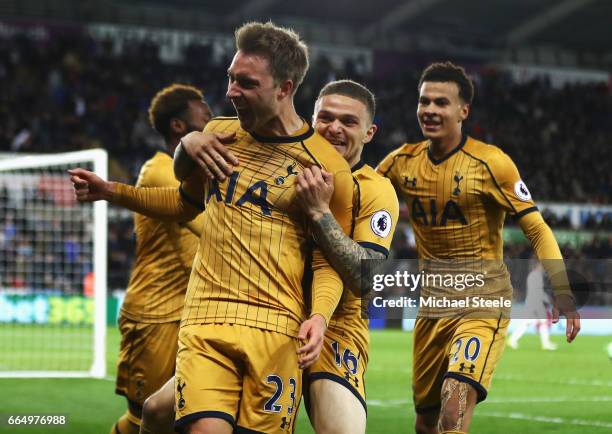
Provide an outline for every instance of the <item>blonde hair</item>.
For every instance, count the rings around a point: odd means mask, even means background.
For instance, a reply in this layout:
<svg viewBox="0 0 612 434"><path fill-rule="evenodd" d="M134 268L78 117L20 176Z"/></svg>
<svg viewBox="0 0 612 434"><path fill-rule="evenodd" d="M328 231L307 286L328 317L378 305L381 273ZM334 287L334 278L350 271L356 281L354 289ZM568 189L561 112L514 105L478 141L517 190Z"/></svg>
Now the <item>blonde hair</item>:
<svg viewBox="0 0 612 434"><path fill-rule="evenodd" d="M346 96L361 102L365 105L371 123L374 119L376 108L376 102L374 94L365 86L350 79L344 79L327 83L321 90L318 96L317 101L326 96L331 95L341 95Z"/></svg>
<svg viewBox="0 0 612 434"><path fill-rule="evenodd" d="M302 82L309 67L308 54L308 48L296 32L290 29L277 26L272 23L249 22L243 25L235 31L236 48L246 54L256 54L265 57L269 62L271 74L277 84L290 79L294 86L294 93Z"/></svg>

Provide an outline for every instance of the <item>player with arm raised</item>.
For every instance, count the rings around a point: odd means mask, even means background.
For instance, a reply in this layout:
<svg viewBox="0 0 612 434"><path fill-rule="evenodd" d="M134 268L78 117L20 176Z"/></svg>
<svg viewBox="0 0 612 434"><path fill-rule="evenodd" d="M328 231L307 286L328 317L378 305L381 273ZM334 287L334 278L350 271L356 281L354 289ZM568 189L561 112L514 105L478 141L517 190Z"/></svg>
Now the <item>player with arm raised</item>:
<svg viewBox="0 0 612 434"><path fill-rule="evenodd" d="M134 225L136 236L135 261L119 318L119 327L122 336L117 367L116 393L127 397L128 410L112 427L111 434L123 434L138 433L144 400L173 376L177 349L177 341L181 311L198 239L189 229L182 225L156 220L140 214L134 214ZM149 119L153 128L164 137L165 149L158 152L142 166L137 185L144 187L177 187L179 183L174 177L172 169L172 155L180 137L191 131L202 130L211 117L211 112L200 91L192 86L174 84L159 91L152 100L149 109Z"/></svg>
<svg viewBox="0 0 612 434"><path fill-rule="evenodd" d="M387 156L376 169L390 179L396 190L407 202L412 226L415 233L419 258L426 264L438 264L464 260L486 270L485 286L476 293L511 299L512 290L508 272L503 262L502 228L506 212L515 218L555 283L557 303L567 318L567 339L570 343L579 331L580 321L569 292L562 256L552 232L543 220L512 160L498 148L462 134L462 123L468 116L473 96L473 85L463 69L448 62L431 64L420 78L417 117L426 141L404 145ZM440 312L421 307L415 324L413 360L413 383L417 433L467 433L475 405L486 398L494 369L502 354L509 320L500 313L497 318L487 315L468 316L455 312ZM424 285L420 295L426 297L439 289ZM444 319L435 317L445 313ZM558 310L553 313L558 321Z"/></svg>
<svg viewBox="0 0 612 434"><path fill-rule="evenodd" d="M307 48L294 32L271 24L249 23L236 30L237 52L228 70L229 81L227 94L239 117L213 119L205 129L211 141L234 137L230 147L242 161L223 182L207 182L200 170L194 170L178 189L140 189L99 180L89 172L80 170L71 172L79 200L107 199L160 218L175 220L188 219L205 208L202 237L189 282L179 334L175 389L177 427L189 433L274 432L291 432L301 395L301 375L297 366L305 367L316 359L323 343L324 332L342 293L342 281L311 243L307 223L295 199L296 175L306 167L317 165L333 174L335 191L329 206L346 233L350 231L353 181L348 165L327 142L294 112L293 97L306 72L308 64ZM301 284L310 251L312 255L313 284L312 311L308 321ZM309 340L305 346L300 344L301 339Z"/></svg>

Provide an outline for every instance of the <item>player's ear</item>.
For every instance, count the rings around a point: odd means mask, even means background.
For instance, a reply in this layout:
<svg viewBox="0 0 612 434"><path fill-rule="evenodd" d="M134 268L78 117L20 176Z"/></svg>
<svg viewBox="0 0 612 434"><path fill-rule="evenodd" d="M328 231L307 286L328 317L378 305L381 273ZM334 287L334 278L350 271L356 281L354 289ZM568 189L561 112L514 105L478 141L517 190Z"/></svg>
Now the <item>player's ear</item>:
<svg viewBox="0 0 612 434"><path fill-rule="evenodd" d="M316 122L317 117L319 110L320 103L320 99L317 99L315 103L312 118L312 125L314 126Z"/></svg>
<svg viewBox="0 0 612 434"><path fill-rule="evenodd" d="M172 118L170 121L170 131L176 135L182 136L186 134L187 134L187 124L182 120L178 118Z"/></svg>
<svg viewBox="0 0 612 434"><path fill-rule="evenodd" d="M377 125L375 124L371 124L364 138L363 143L365 144L370 142L373 138L377 130Z"/></svg>
<svg viewBox="0 0 612 434"><path fill-rule="evenodd" d="M465 121L467 118L469 114L470 109L470 105L466 103L464 103L461 107L460 111L460 115L461 121Z"/></svg>
<svg viewBox="0 0 612 434"><path fill-rule="evenodd" d="M283 81L280 86L279 99L285 98L292 95L294 90L294 84L292 80L288 79L288 80Z"/></svg>

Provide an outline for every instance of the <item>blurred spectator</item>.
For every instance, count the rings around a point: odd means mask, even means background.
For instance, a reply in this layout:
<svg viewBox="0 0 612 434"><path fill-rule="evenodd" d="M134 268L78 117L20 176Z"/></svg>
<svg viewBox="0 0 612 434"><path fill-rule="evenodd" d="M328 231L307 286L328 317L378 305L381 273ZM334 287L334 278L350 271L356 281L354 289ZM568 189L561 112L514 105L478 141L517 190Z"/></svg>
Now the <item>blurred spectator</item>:
<svg viewBox="0 0 612 434"><path fill-rule="evenodd" d="M207 45L191 45L184 51L185 63L168 65L161 61L158 46L151 42L131 41L124 43L123 51L116 50L111 40L94 40L83 33L59 34L46 42L19 36L0 39L0 152L59 152L104 146L110 153L110 178L133 182L142 163L159 145L159 140L146 121L147 105L156 90L178 80L202 89L216 115L230 115L235 112L225 99L227 58ZM476 77L477 96L465 129L477 138L496 144L512 157L537 201L612 203L612 173L609 169L612 107L609 88L604 85L577 84L556 90L545 77L521 84L513 83L507 75L489 71ZM0 286L29 290L62 290L72 293L81 291L83 278L92 268L91 257L92 241L86 229L88 218L79 207L66 206L58 215L41 215L28 208L25 216L16 214L5 204L11 200L7 187L1 187L0 197L5 205L0 210ZM368 75L364 58L348 59L340 69L323 55L312 62L312 67L297 95L296 107L309 120L318 91L328 80L347 77L363 81L377 94L379 132L363 152L365 160L373 165L404 141L420 141L422 137L416 120L417 84L420 71L398 72L397 77L375 78ZM132 224L129 214L119 214L109 224L108 275L109 289L121 289L126 285L132 260ZM580 248L562 246L566 258L610 258L610 236L602 234ZM413 234L405 223L399 226L393 244L394 258L416 258ZM24 194L27 201L58 202L51 192L35 186ZM527 244L506 245L506 257L528 259L532 250ZM544 217L553 228L570 228L569 221L545 212ZM601 231L611 230L612 223L608 217L601 222L587 221L585 228Z"/></svg>
<svg viewBox="0 0 612 434"><path fill-rule="evenodd" d="M229 115L235 112L225 100L227 58L214 56L211 45L190 45L184 51L185 63L165 64L160 60L159 47L152 42L132 40L123 44L123 49L118 55L111 40L95 40L82 33L69 33L42 42L22 36L0 39L0 151L55 152L102 146L134 179L138 167L159 144L159 140L146 123L147 104L155 90L175 81L188 82L203 90L216 115ZM476 137L498 145L513 158L536 200L610 203L612 196L612 173L603 162L610 160L609 140L612 135L612 100L606 85L577 84L560 89L552 88L548 79L542 78L523 84L513 83L507 75L489 71L475 77L477 96L465 129ZM380 129L374 140L365 149L364 158L373 166L387 153L405 141L419 141L421 137L415 115L419 71L402 72L395 78L376 79L367 75L364 58L348 59L341 70L323 55L315 59L296 100L297 109L308 119L312 113L313 101L322 85L332 79L349 77L365 82L377 95L379 109L376 119Z"/></svg>

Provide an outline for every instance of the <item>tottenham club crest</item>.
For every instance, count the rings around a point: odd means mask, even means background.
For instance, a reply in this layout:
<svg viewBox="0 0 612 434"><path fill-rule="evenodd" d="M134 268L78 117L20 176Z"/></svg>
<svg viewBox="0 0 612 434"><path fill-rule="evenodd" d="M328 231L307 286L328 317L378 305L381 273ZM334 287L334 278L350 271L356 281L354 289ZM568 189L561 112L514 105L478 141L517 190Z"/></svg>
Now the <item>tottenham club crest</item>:
<svg viewBox="0 0 612 434"><path fill-rule="evenodd" d="M385 210L380 210L373 214L370 222L372 231L379 237L384 238L388 236L391 230L392 224L392 220L390 214Z"/></svg>
<svg viewBox="0 0 612 434"><path fill-rule="evenodd" d="M293 163L287 166L286 168L287 172L287 176L280 176L276 177L275 182L275 184L279 186L284 184L285 180L291 176L295 176L299 173L294 170L298 163L294 162Z"/></svg>
<svg viewBox="0 0 612 434"><path fill-rule="evenodd" d="M460 183L463 179L463 176L456 172L453 179L456 184L456 185L452 193L452 195L457 196L461 193L460 184Z"/></svg>
<svg viewBox="0 0 612 434"><path fill-rule="evenodd" d="M516 196L522 201L526 201L524 202L531 200L531 195L525 183L521 180L520 180L515 183L514 189Z"/></svg>
<svg viewBox="0 0 612 434"><path fill-rule="evenodd" d="M182 381L180 377L175 377L176 390L178 394L179 395L177 400L178 402L177 406L179 410L185 409L184 408L186 404L185 400L183 396L183 390L187 384L183 381Z"/></svg>

